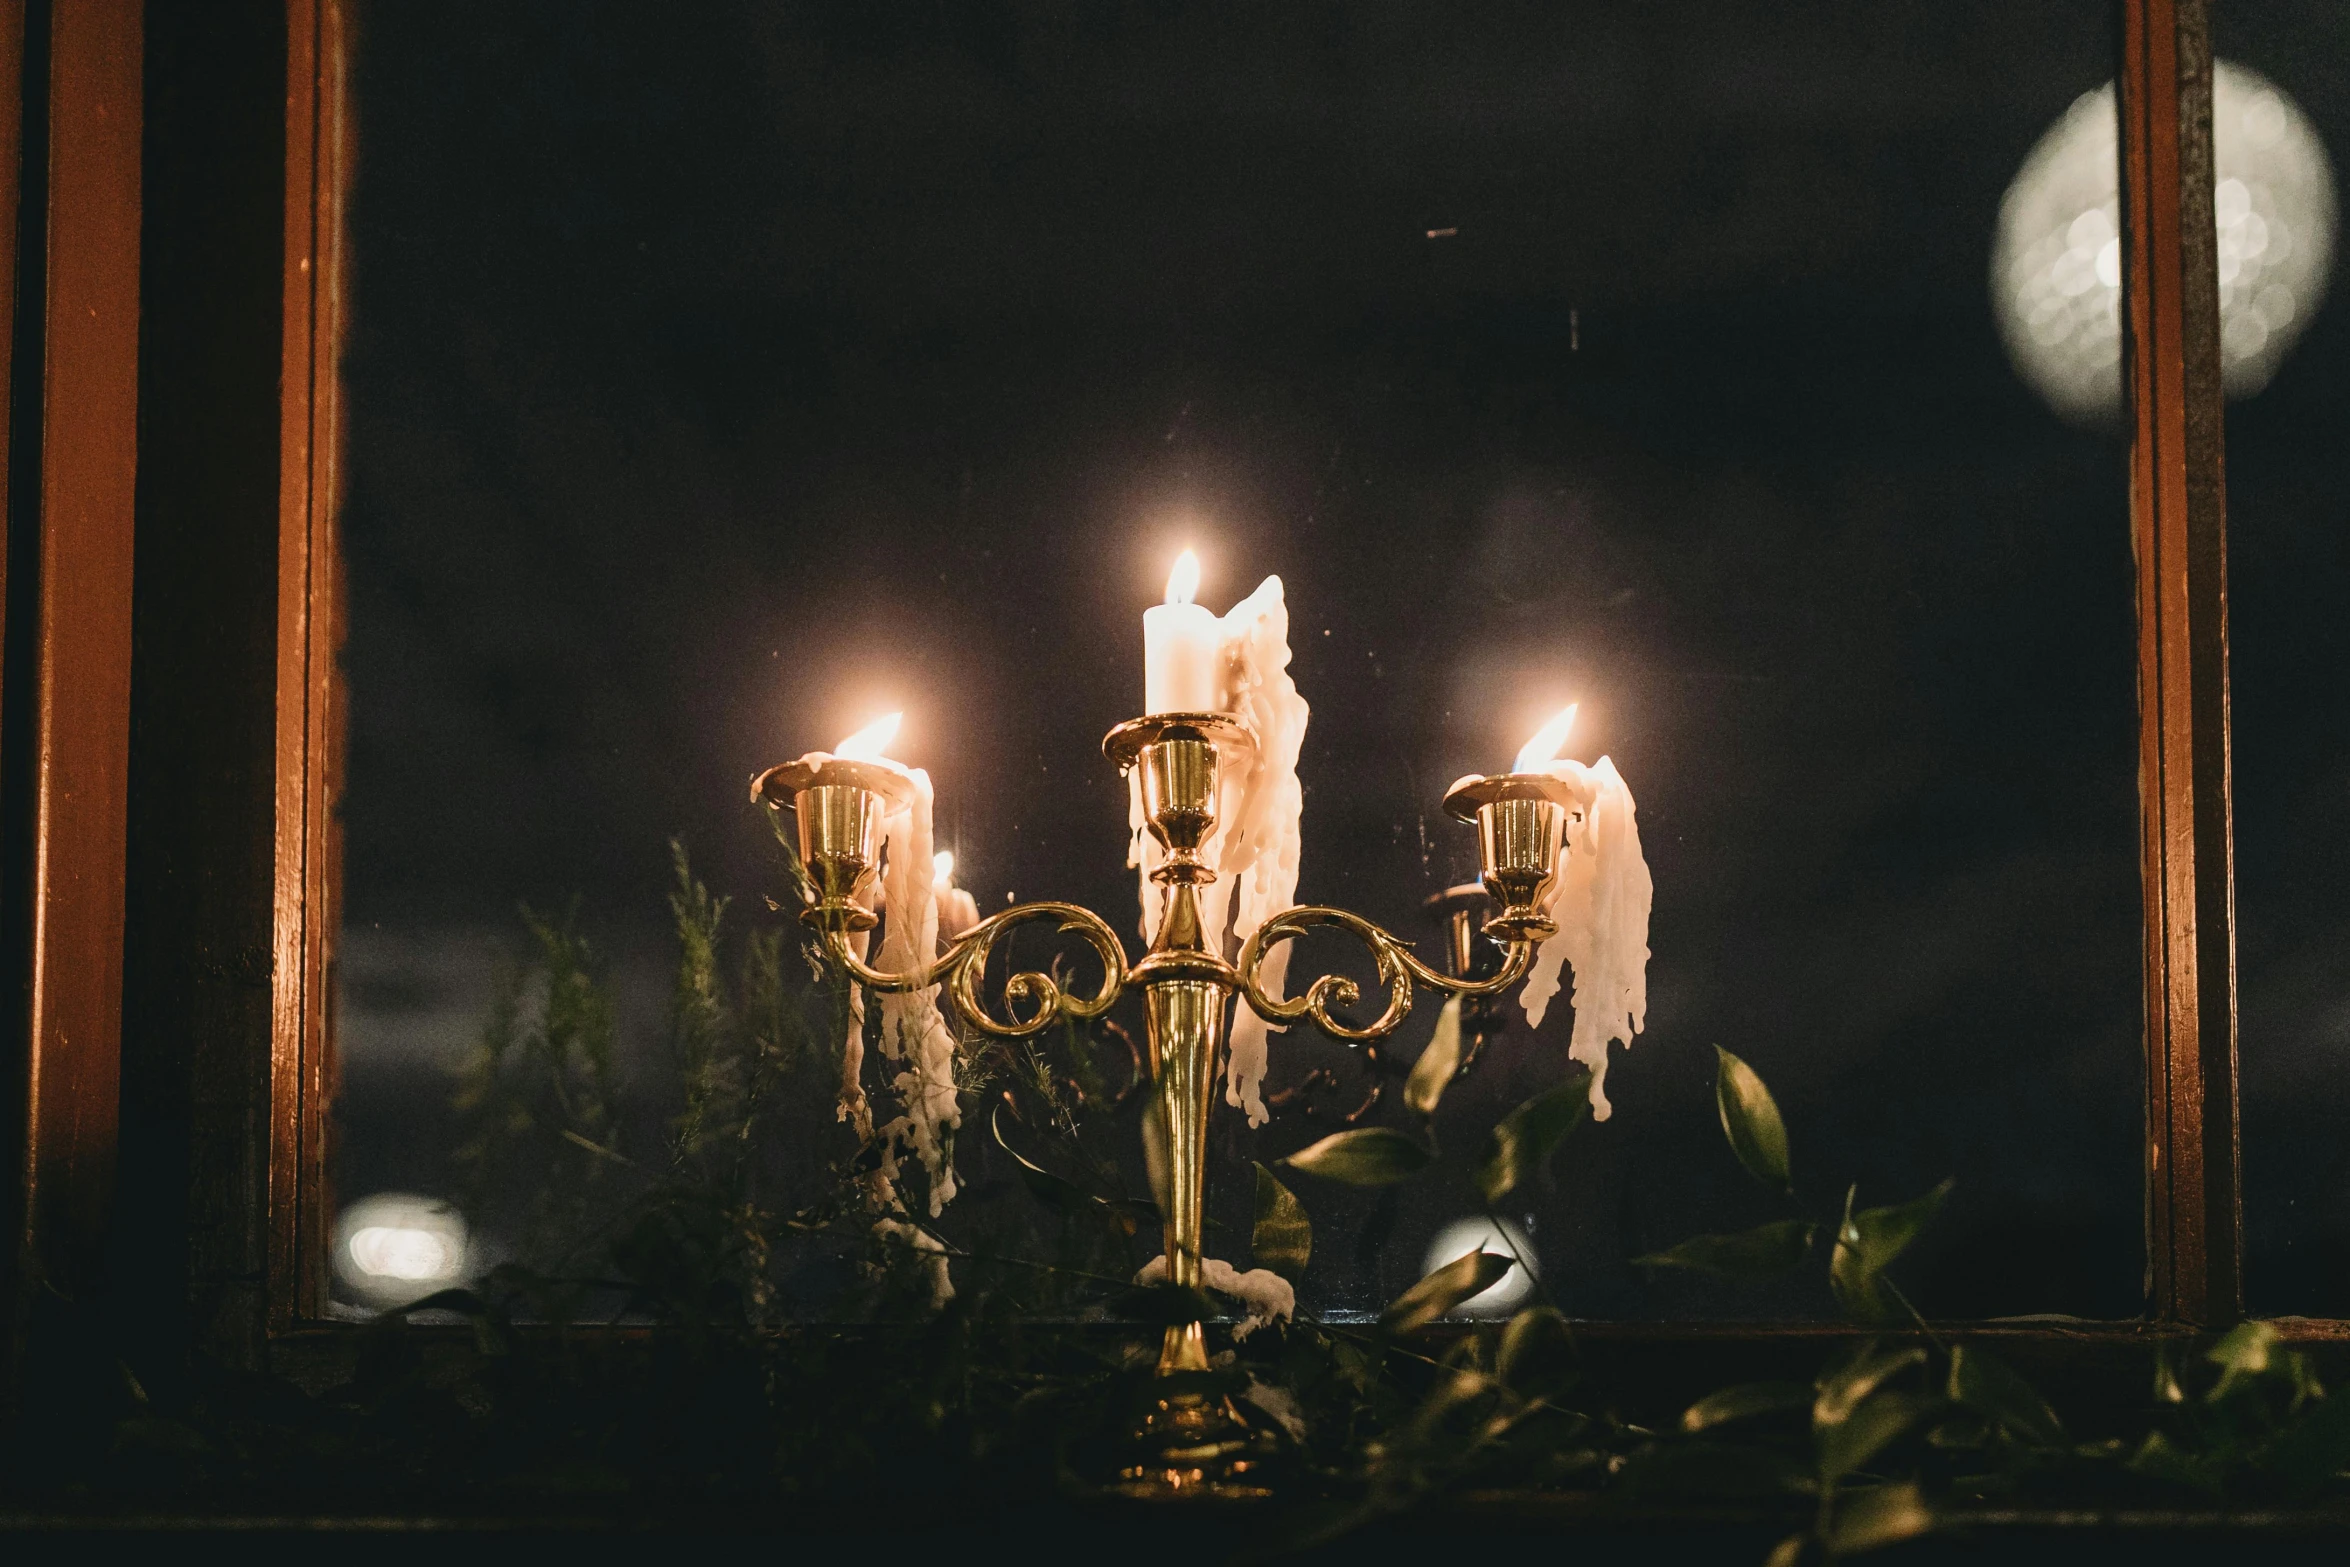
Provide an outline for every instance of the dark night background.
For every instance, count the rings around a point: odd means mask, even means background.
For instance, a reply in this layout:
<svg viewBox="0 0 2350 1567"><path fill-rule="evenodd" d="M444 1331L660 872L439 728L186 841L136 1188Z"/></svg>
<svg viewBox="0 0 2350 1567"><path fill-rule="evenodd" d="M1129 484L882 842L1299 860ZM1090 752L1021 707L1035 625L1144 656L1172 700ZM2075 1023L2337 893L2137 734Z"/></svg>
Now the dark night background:
<svg viewBox="0 0 2350 1567"><path fill-rule="evenodd" d="M2350 1316L2350 827L2342 811L2350 765L2350 499L2350 307L2340 283L2342 240L2337 238L2333 296L2268 390L2229 409L2227 436L2239 978L2248 1302L2256 1312ZM2214 6L2214 51L2262 70L2294 96L2313 120L2332 158L2338 202L2350 148L2350 18L2338 5L2300 1Z"/></svg>
<svg viewBox="0 0 2350 1567"><path fill-rule="evenodd" d="M1419 934L1418 900L1468 869L1469 844L1436 804L1452 776L1496 767L1562 701L1584 702L1572 755L1612 754L1635 790L1656 887L1649 1030L1613 1069L1614 1120L1581 1133L1533 1214L1536 1248L1570 1308L1591 1315L1814 1314L1818 1298L1647 1284L1622 1259L1689 1234L1777 1217L1723 1149L1709 1095L1714 1043L1745 1054L1779 1093L1811 1205L1901 1200L1955 1175L1953 1208L1906 1274L1929 1313L2134 1313L2142 1268L2133 632L2122 446L2057 422L2009 370L1986 297L1989 244L2001 192L2042 130L2112 71L2110 15L2100 3L1730 5L383 5L362 9L349 510L352 708L338 1180L344 1193L446 1187L448 1071L472 1036L517 902L582 905L628 991L639 1048L658 1038L669 836L748 914L775 874L745 778L903 705L901 756L938 780L942 832L984 908L1011 896L1080 899L1132 927L1123 794L1096 745L1140 704L1139 617L1183 542L1200 548L1216 608L1280 572L1311 722L1302 892ZM2338 428L2347 332L2340 301L2232 430L2247 1162L2256 1308L2350 1310L2343 828L2330 805L2349 759ZM1303 1183L1320 1231L1308 1305L1374 1305L1415 1275L1430 1233L1474 1204L1466 1184L1415 1186L1382 1250L1355 1243L1371 1198ZM2329 7L2303 3L2220 24L2220 48L2285 85L2336 150L2350 146L2350 57ZM1500 1039L1440 1120L1455 1150L1564 1064L1565 1018ZM1291 1114L1257 1134L1223 1111L1215 1211L1245 1226L1247 1169L1329 1129ZM1273 1083L1348 1061L1327 1040L1278 1037Z"/></svg>

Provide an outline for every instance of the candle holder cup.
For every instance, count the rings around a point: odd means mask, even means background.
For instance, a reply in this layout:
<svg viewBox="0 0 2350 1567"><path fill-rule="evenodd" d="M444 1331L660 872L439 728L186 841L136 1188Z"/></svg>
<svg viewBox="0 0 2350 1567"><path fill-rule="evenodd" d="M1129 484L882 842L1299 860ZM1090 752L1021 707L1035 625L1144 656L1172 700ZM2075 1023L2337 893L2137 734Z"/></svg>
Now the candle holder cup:
<svg viewBox="0 0 2350 1567"><path fill-rule="evenodd" d="M1447 790L1443 805L1453 817L1477 826L1482 885L1502 907L1481 927L1487 935L1504 942L1546 939L1556 928L1545 912L1570 810L1581 805L1571 789L1561 781L1544 774L1511 774L1464 777Z"/></svg>
<svg viewBox="0 0 2350 1567"><path fill-rule="evenodd" d="M1153 878L1170 885L1205 884L1215 878L1198 856L1217 820L1220 771L1223 762L1249 757L1255 750L1254 732L1232 714L1167 713L1130 720L1112 729L1101 742L1104 754L1122 774L1136 774L1148 831L1169 854Z"/></svg>
<svg viewBox="0 0 2350 1567"><path fill-rule="evenodd" d="M753 781L752 798L774 806L791 805L796 815L799 856L818 895L822 923L853 931L873 928L879 917L856 900L878 868L882 828L886 816L912 799L913 784L898 769L854 759L830 758L820 761L801 760L771 768Z"/></svg>
<svg viewBox="0 0 2350 1567"><path fill-rule="evenodd" d="M1453 889L1452 973L1439 972L1384 928L1342 909L1299 905L1265 919L1230 960L1203 919L1199 891L1217 878L1205 854L1217 827L1222 770L1253 752L1257 737L1232 714L1169 712L1126 721L1104 737L1104 753L1139 789L1146 826L1166 855L1151 877L1167 891L1147 953L1129 968L1121 941L1100 918L1075 905L1040 901L1003 910L955 937L936 960L896 974L868 967L848 938L878 921L858 899L876 882L883 820L911 788L897 769L835 758L806 759L764 772L752 783L753 798L797 814L798 842L817 900L801 917L822 934L827 954L859 983L882 993L941 987L957 1018L995 1038L1033 1034L1057 1019L1082 1022L1104 1014L1130 983L1142 989L1157 1126L1166 1139L1162 1221L1168 1283L1194 1292L1202 1287L1207 1135L1235 996L1277 1027L1309 1019L1332 1036L1357 1044L1385 1038L1408 1016L1418 986L1472 998L1490 997L1522 980L1553 923L1544 914L1570 809L1579 804L1564 784L1540 774L1463 778L1444 797L1449 811L1477 825L1483 888ZM1202 1322L1169 1325L1118 1489L1139 1494L1263 1495L1262 1466L1278 1440L1213 1386ZM1072 994L1043 972L1014 973L1004 983L1005 1016L989 1012L978 992L992 943L1015 923L1051 918L1092 945L1105 971L1095 994ZM1326 972L1293 996L1265 989L1264 958L1278 944L1324 926L1343 930L1367 946L1387 1000L1379 1017L1362 1025L1341 1014L1361 999L1355 980ZM1488 895L1501 906L1480 927L1499 954L1475 952L1468 907Z"/></svg>

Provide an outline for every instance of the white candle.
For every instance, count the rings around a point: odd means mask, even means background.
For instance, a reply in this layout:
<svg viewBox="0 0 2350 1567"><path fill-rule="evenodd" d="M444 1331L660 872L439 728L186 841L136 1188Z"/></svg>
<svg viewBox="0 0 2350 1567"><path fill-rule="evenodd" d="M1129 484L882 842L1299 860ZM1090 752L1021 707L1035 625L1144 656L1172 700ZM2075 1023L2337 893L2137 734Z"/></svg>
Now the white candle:
<svg viewBox="0 0 2350 1567"><path fill-rule="evenodd" d="M1198 561L1186 550L1169 581L1169 603L1146 611L1146 691L1151 712L1230 712L1248 725L1257 743L1247 751L1228 751L1220 758L1223 812L1202 853L1217 877L1200 892L1201 918L1213 946L1229 958L1268 917L1294 904L1301 849L1302 788L1296 767L1310 711L1290 675L1289 622L1281 580L1273 575L1220 619L1191 602L1198 581ZM1259 1126L1269 1117L1260 1092L1266 1064L1268 1025L1243 1003L1235 1012L1226 1067L1226 1099ZM1163 889L1150 879L1165 855L1146 829L1137 775L1130 774L1130 865L1138 870L1143 939L1154 940L1163 905ZM1269 952L1258 977L1270 995L1281 997L1289 948L1285 943Z"/></svg>
<svg viewBox="0 0 2350 1567"><path fill-rule="evenodd" d="M1200 577L1198 558L1188 549L1179 556L1167 583L1165 603L1145 610L1146 712L1152 714L1175 712L1212 712L1220 710L1222 635L1218 617L1194 600Z"/></svg>
<svg viewBox="0 0 2350 1567"><path fill-rule="evenodd" d="M851 988L849 1029L844 1044L840 1114L867 1140L882 1145L881 1165L866 1180L868 1200L885 1214L906 1212L898 1184L902 1155L914 1155L928 1174L929 1213L935 1217L958 1192L952 1163L953 1134L960 1124L960 1102L955 1083L956 1039L937 1006L938 987L880 994L882 1054L901 1068L888 1081L905 1113L877 1127L862 1082L864 1063L862 994ZM927 965L938 953L941 921L952 903L977 913L966 893L944 892L952 857L933 853L934 792L927 773L882 755L898 733L902 714L891 712L840 742L832 753L812 753L808 761L851 760L890 770L906 779L906 797L883 815L881 874L868 885L882 918L879 967L899 972ZM870 932L853 932L846 938L861 960L867 956ZM943 1297L953 1292L942 1271L937 1286Z"/></svg>
<svg viewBox="0 0 2350 1567"><path fill-rule="evenodd" d="M898 1152L913 1152L929 1175L929 1212L934 1218L956 1194L952 1133L960 1124L960 1103L953 1072L958 1058L955 1036L937 1007L938 987L881 994L883 1056L903 1067L890 1081L905 1113L876 1131L889 1146L883 1169L893 1175ZM901 972L926 965L937 956L939 926L933 841L934 790L925 770L909 767L910 798L887 816L884 829L883 927L879 968Z"/></svg>
<svg viewBox="0 0 2350 1567"><path fill-rule="evenodd" d="M1590 1070L1589 1096L1594 1120L1607 1120L1612 1110L1604 1090L1611 1042L1629 1045L1645 1024L1647 946L1654 889L1638 836L1635 799L1608 757L1590 765L1555 758L1573 725L1576 708L1570 705L1545 724L1517 755L1513 772L1544 774L1566 785L1573 797L1547 910L1557 929L1542 943L1520 999L1530 1026L1539 1026L1560 986L1561 969L1572 969L1574 1017L1568 1056Z"/></svg>
<svg viewBox="0 0 2350 1567"><path fill-rule="evenodd" d="M864 1008L862 992L852 985L849 995L849 1017L844 1047L839 1118L850 1123L862 1139L870 1140L874 1131L870 1107L862 1086ZM832 759L867 761L896 767L879 753L896 737L903 715L895 712L884 715L838 743L833 753L813 752L800 760L818 765ZM845 938L860 962L869 957L870 931L851 931ZM870 870L857 891L871 898L878 892L877 874ZM886 1177L876 1176L877 1189L889 1189L891 1184Z"/></svg>

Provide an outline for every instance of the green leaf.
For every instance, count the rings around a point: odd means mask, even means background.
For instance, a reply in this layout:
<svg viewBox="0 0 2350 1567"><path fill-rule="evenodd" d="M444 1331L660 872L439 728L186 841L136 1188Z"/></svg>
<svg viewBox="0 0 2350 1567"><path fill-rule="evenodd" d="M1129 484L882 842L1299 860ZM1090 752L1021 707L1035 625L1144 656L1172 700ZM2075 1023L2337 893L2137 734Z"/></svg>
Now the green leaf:
<svg viewBox="0 0 2350 1567"><path fill-rule="evenodd" d="M2273 1326L2268 1322L2255 1319L2241 1323L2227 1333L2206 1352L2205 1360L2226 1370L2250 1374L2264 1373L2269 1370L2280 1340Z"/></svg>
<svg viewBox="0 0 2350 1567"><path fill-rule="evenodd" d="M1759 1182L1792 1193L1788 1143L1783 1121L1774 1099L1759 1076L1739 1057L1717 1046L1716 1098L1721 1122L1729 1143L1742 1164Z"/></svg>
<svg viewBox="0 0 2350 1567"><path fill-rule="evenodd" d="M1312 1252L1312 1227L1304 1206L1260 1163L1254 1165L1256 1176L1255 1218L1252 1234L1252 1254L1255 1262L1295 1284L1302 1275Z"/></svg>
<svg viewBox="0 0 2350 1567"><path fill-rule="evenodd" d="M1561 1141L1589 1112L1588 1076L1578 1075L1567 1083L1522 1103L1493 1128L1475 1180L1487 1206L1494 1206L1529 1177L1542 1170Z"/></svg>
<svg viewBox="0 0 2350 1567"><path fill-rule="evenodd" d="M1830 1263L1829 1278L1837 1300L1847 1313L1863 1321L1889 1321L1902 1315L1879 1279L1882 1270L1903 1253L1938 1212L1954 1184L1947 1179L1932 1190L1907 1204L1854 1212L1857 1185L1849 1190Z"/></svg>
<svg viewBox="0 0 2350 1567"><path fill-rule="evenodd" d="M1787 1382L1758 1382L1725 1387L1691 1405L1682 1415L1679 1423L1681 1431L1695 1433L1734 1421L1807 1407L1814 1401L1814 1390L1807 1385Z"/></svg>
<svg viewBox="0 0 2350 1567"><path fill-rule="evenodd" d="M1826 1369L1818 1381L1814 1412L1815 1428L1837 1424L1848 1418L1853 1409L1892 1377L1913 1366L1924 1364L1927 1357L1924 1347L1889 1345L1871 1339Z"/></svg>
<svg viewBox="0 0 2350 1567"><path fill-rule="evenodd" d="M1404 1086L1403 1096L1406 1107L1424 1116L1433 1114L1443 1093L1458 1069L1461 1046L1461 1012L1464 998L1454 996L1448 999L1439 1013L1435 1029L1429 1043L1415 1063Z"/></svg>
<svg viewBox="0 0 2350 1567"><path fill-rule="evenodd" d="M1730 1276L1751 1276L1782 1272L1801 1263L1811 1246L1819 1227L1804 1220L1775 1221L1744 1232L1693 1237L1671 1248L1632 1259L1634 1266L1649 1268L1678 1268Z"/></svg>
<svg viewBox="0 0 2350 1567"><path fill-rule="evenodd" d="M1483 1402L1495 1385L1491 1377L1472 1369L1459 1369L1442 1378L1414 1412L1409 1434L1417 1445L1439 1438L1450 1418L1470 1406ZM1467 1437L1469 1433L1462 1431L1455 1437Z"/></svg>
<svg viewBox="0 0 2350 1567"><path fill-rule="evenodd" d="M1006 1106L999 1101L990 1116L990 1128L995 1140L1018 1164L1023 1182L1031 1193L1047 1206L1063 1214L1082 1212L1098 1200L1068 1180L1052 1172L1019 1152L1006 1138L1001 1123Z"/></svg>
<svg viewBox="0 0 2350 1567"><path fill-rule="evenodd" d="M1032 1194L1048 1207L1061 1214L1083 1213L1092 1206L1095 1199L1067 1180L1022 1161L1020 1172L1023 1183Z"/></svg>
<svg viewBox="0 0 2350 1567"><path fill-rule="evenodd" d="M1431 1163L1432 1155L1424 1145L1400 1132L1385 1128L1361 1128L1333 1134L1279 1161L1306 1173L1359 1186L1389 1185L1409 1178Z"/></svg>
<svg viewBox="0 0 2350 1567"><path fill-rule="evenodd" d="M1521 1396L1546 1397L1564 1390L1577 1376L1572 1330L1563 1315L1551 1306L1539 1305L1522 1310L1512 1317L1502 1334L1496 1358L1496 1375Z"/></svg>
<svg viewBox="0 0 2350 1567"><path fill-rule="evenodd" d="M2170 1345L2164 1343L2156 1348L2153 1397L2157 1403L2179 1404L2185 1402L2186 1394L2178 1376L2176 1360Z"/></svg>
<svg viewBox="0 0 2350 1567"><path fill-rule="evenodd" d="M1936 1396L1883 1388L1856 1403L1843 1419L1822 1425L1815 1420L1814 1436L1822 1480L1829 1483L1860 1470L1941 1402Z"/></svg>
<svg viewBox="0 0 2350 1567"><path fill-rule="evenodd" d="M1332 1365L1337 1377L1359 1397L1367 1397L1380 1377L1385 1355L1384 1349L1371 1347L1346 1339L1333 1339L1328 1341Z"/></svg>
<svg viewBox="0 0 2350 1567"><path fill-rule="evenodd" d="M1025 1170L1041 1174L1050 1174L1044 1168L1019 1152L1006 1137L1002 1125L1003 1114L1007 1106L999 1100L990 1114L990 1129L996 1143Z"/></svg>
<svg viewBox="0 0 2350 1567"><path fill-rule="evenodd" d="M1926 1533L1934 1527L1934 1517L1918 1484L1914 1480L1849 1492L1837 1499L1824 1539L1829 1553L1836 1556L1869 1552Z"/></svg>
<svg viewBox="0 0 2350 1567"><path fill-rule="evenodd" d="M1515 1264L1510 1257L1481 1251L1469 1253L1427 1275L1390 1305L1381 1320L1383 1326L1397 1334L1407 1334L1441 1318L1463 1302L1484 1292L1502 1279Z"/></svg>
<svg viewBox="0 0 2350 1567"><path fill-rule="evenodd" d="M2067 1437L2059 1420L2043 1396L2016 1371L1978 1346L1959 1344L1952 1348L1948 1393L1950 1398L1996 1423L2014 1438L2043 1448L2064 1447Z"/></svg>
<svg viewBox="0 0 2350 1567"><path fill-rule="evenodd" d="M2293 1352L2283 1347L2274 1328L2265 1321L2249 1320L2233 1328L2206 1352L2204 1359L2221 1368L2220 1377L2207 1396L2209 1401L2218 1401L2246 1385L2256 1383L2280 1372L2291 1374Z"/></svg>

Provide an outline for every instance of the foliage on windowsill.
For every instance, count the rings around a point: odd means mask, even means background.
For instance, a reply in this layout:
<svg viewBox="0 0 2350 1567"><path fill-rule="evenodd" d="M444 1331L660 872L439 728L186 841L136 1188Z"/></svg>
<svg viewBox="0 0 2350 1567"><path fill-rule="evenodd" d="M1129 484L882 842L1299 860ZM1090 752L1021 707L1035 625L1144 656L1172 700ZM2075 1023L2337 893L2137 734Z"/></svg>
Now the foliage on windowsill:
<svg viewBox="0 0 2350 1567"><path fill-rule="evenodd" d="M649 1142L626 1124L613 1074L613 1002L569 924L531 920L538 958L502 995L459 1096L479 1209L525 1192L509 1219L532 1238L524 1257L359 1327L350 1375L326 1389L119 1354L104 1325L40 1300L0 1503L61 1508L622 1513L691 1505L817 1510L884 1505L911 1524L1033 1501L1100 1496L1143 1409L1161 1322L1216 1312L1217 1302L1128 1284L1157 1209L1121 1183L1114 1147L1139 1133L1139 1060L1113 1032L972 1048L957 1086L1019 1168L1032 1202L945 1225L924 1213L922 1169L881 1134L844 1153L832 1107L851 1011L848 993L818 964L801 987L782 931L753 933L731 983L721 974L724 912L679 857L674 908L682 954L672 1005L674 1114ZM2307 1357L2255 1322L2197 1349L2153 1351L2145 1416L2127 1438L2083 1439L2029 1382L1979 1341L1947 1342L1911 1310L1890 1271L1939 1209L1947 1186L1897 1206L1806 1212L1796 1201L1787 1131L1765 1084L1727 1050L1717 1057L1717 1103L1730 1153L1790 1211L1753 1231L1692 1238L1638 1263L1736 1276L1818 1267L1860 1335L1834 1347L1810 1377L1725 1385L1653 1425L1563 1314L1542 1300L1503 1323L1462 1326L1446 1316L1519 1263L1477 1253L1436 1271L1368 1325L1298 1319L1239 1338L1219 1327L1214 1385L1273 1437L1276 1499L1258 1536L1271 1551L1335 1540L1373 1521L1479 1494L1583 1499L1593 1517L1696 1513L1775 1524L1771 1567L1868 1551L1973 1516L2056 1507L2308 1507L2350 1499L2350 1395L2328 1395ZM1441 1162L1431 1140L1392 1126L1343 1130L1256 1174L1253 1263L1295 1279L1314 1246L1297 1176L1375 1186L1411 1180ZM1541 1171L1585 1118L1579 1077L1525 1102L1494 1126L1469 1172L1491 1211ZM822 1287L828 1316L887 1325L877 1333L791 1323L787 1306ZM1423 1129L1449 1077L1416 1070L1402 1097ZM578 1325L597 1317L653 1325L652 1333L618 1337ZM940 1254L952 1258L953 1298L937 1300Z"/></svg>

